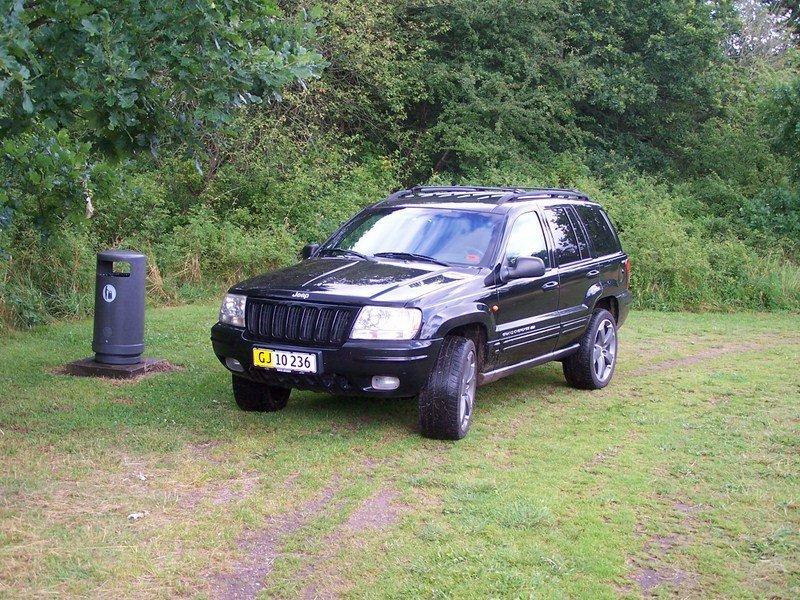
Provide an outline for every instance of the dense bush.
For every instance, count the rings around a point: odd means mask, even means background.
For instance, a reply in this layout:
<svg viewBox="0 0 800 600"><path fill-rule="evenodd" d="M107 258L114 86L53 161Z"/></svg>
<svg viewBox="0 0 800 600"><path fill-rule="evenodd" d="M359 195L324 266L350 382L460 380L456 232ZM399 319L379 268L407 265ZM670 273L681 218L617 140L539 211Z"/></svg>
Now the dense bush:
<svg viewBox="0 0 800 600"><path fill-rule="evenodd" d="M230 282L293 260L303 243L320 240L362 206L399 187L419 182L578 187L607 206L633 259L633 284L638 306L663 309L718 310L745 309L800 310L800 157L797 153L799 64L795 54L751 53L746 63L724 51L738 23L730 2L607 0L599 10L593 2L448 1L335 0L321 10L301 0L271 3L143 3L122 7L104 0L48 1L31 5L16 3L2 15L6 26L0 40L0 321L24 326L82 314L91 310L94 251L111 246L137 248L150 256L149 291L153 302L174 302L218 293ZM136 44L157 34L153 48ZM109 53L96 55L101 37ZM60 52L47 50L57 36ZM81 70L83 79L63 80ZM230 62L232 71L213 66ZM126 27L140 16L139 28Z"/></svg>
<svg viewBox="0 0 800 600"><path fill-rule="evenodd" d="M242 123L240 141L249 151L230 157L209 181L196 170L191 160L176 158L154 169L133 161L95 166L95 215L78 226L43 237L33 229L15 224L0 231L0 248L5 248L6 258L0 261L0 313L21 324L36 324L50 317L58 318L85 313L91 308L95 251L111 246L136 248L147 253L150 260L150 295L153 300L166 301L218 292L224 284L293 261L303 243L322 240L342 221L368 203L388 193L396 178L390 160L362 153L357 157L331 140L319 138L302 145L280 136L267 137L265 132Z"/></svg>

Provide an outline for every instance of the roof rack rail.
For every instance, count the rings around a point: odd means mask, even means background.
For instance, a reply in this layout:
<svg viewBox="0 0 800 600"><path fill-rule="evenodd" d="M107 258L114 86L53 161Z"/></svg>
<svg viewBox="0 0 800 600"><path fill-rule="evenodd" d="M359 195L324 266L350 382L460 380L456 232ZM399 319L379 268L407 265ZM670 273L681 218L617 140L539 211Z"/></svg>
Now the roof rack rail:
<svg viewBox="0 0 800 600"><path fill-rule="evenodd" d="M403 197L412 193L412 190L408 189L401 189L393 192L386 198L376 203L376 205L384 204Z"/></svg>
<svg viewBox="0 0 800 600"><path fill-rule="evenodd" d="M416 193L423 192L467 192L471 191L480 192L521 192L526 190L524 188L512 187L504 187L456 185L446 186L432 186L416 185L411 188L411 191Z"/></svg>
<svg viewBox="0 0 800 600"><path fill-rule="evenodd" d="M403 189L395 191L378 204L386 204L412 194L427 193L487 192L502 194L497 201L498 206L511 201L531 199L557 198L572 199L589 199L586 195L576 189L556 188L533 188L511 187L471 186L452 185L448 186L434 186L416 185L408 189Z"/></svg>
<svg viewBox="0 0 800 600"><path fill-rule="evenodd" d="M520 193L515 193L504 196L498 201L498 205L511 201L521 200L551 198L555 199L559 198L568 199L588 199L588 196L574 189L543 188L526 190Z"/></svg>

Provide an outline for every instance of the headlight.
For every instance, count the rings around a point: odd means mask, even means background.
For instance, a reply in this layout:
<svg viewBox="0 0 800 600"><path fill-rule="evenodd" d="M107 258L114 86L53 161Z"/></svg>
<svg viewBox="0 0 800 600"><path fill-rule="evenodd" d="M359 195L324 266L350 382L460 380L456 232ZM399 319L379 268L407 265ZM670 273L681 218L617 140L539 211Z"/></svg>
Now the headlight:
<svg viewBox="0 0 800 600"><path fill-rule="evenodd" d="M245 327L245 314L246 296L234 294L226 294L223 299L219 313L219 322L238 327Z"/></svg>
<svg viewBox="0 0 800 600"><path fill-rule="evenodd" d="M422 318L422 314L419 309L390 307L364 306L359 313L352 330L351 339L407 340L412 339L419 330Z"/></svg>

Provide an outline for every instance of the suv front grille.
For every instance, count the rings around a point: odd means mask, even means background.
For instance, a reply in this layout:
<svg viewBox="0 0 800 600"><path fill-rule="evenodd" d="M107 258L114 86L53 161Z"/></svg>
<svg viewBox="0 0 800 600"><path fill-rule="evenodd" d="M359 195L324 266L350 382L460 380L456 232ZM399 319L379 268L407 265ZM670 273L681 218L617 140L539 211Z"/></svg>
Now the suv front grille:
<svg viewBox="0 0 800 600"><path fill-rule="evenodd" d="M318 304L307 304L250 298L247 300L246 323L247 331L256 337L266 340L294 343L308 343L318 345L342 345L346 339L356 315L356 308L336 305Z"/></svg>

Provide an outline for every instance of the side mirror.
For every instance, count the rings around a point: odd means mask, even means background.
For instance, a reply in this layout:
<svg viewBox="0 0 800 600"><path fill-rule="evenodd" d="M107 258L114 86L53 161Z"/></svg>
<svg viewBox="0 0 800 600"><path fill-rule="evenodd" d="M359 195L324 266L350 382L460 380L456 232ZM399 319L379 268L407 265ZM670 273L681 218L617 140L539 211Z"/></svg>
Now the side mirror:
<svg viewBox="0 0 800 600"><path fill-rule="evenodd" d="M546 269L543 259L536 257L517 257L513 265L501 267L500 272L500 280L504 282L516 279L540 277L545 275Z"/></svg>
<svg viewBox="0 0 800 600"><path fill-rule="evenodd" d="M309 258L317 252L321 245L317 243L311 243L304 246L301 251L300 254L301 259L305 260Z"/></svg>

